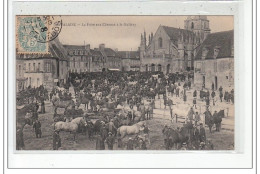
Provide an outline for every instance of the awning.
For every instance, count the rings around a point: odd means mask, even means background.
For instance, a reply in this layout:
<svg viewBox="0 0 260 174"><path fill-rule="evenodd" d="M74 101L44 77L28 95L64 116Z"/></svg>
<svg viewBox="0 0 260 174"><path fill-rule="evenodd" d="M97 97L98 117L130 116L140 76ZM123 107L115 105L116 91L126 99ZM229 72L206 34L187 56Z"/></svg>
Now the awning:
<svg viewBox="0 0 260 174"><path fill-rule="evenodd" d="M120 71L120 69L116 69L108 68L109 71Z"/></svg>

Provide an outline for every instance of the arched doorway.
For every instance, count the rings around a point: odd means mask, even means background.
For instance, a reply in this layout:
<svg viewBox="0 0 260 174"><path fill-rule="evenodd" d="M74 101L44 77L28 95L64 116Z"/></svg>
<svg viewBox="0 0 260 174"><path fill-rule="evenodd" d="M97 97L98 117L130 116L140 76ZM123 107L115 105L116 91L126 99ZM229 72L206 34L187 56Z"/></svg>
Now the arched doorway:
<svg viewBox="0 0 260 174"><path fill-rule="evenodd" d="M170 64L168 64L166 70L166 74L169 74L170 70Z"/></svg>
<svg viewBox="0 0 260 174"><path fill-rule="evenodd" d="M158 66L158 72L161 72L162 70L162 68L160 64Z"/></svg>
<svg viewBox="0 0 260 174"><path fill-rule="evenodd" d="M151 71L154 72L155 70L155 64L152 64L151 67Z"/></svg>

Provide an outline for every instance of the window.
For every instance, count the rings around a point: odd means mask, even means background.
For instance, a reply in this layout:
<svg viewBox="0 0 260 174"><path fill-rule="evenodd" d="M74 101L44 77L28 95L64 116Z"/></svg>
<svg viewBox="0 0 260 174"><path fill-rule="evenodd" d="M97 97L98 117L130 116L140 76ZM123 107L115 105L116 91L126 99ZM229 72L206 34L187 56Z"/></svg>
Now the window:
<svg viewBox="0 0 260 174"><path fill-rule="evenodd" d="M35 73L36 70L35 63L33 63L33 70Z"/></svg>
<svg viewBox="0 0 260 174"><path fill-rule="evenodd" d="M73 61L74 67L75 69L75 59L73 59L74 63Z"/></svg>
<svg viewBox="0 0 260 174"><path fill-rule="evenodd" d="M202 54L202 59L205 59L207 55L209 50L208 49L206 46L204 49L203 47Z"/></svg>
<svg viewBox="0 0 260 174"><path fill-rule="evenodd" d="M28 70L30 73L31 69L31 63L29 63L28 66Z"/></svg>
<svg viewBox="0 0 260 174"><path fill-rule="evenodd" d="M31 87L31 77L29 77L29 84Z"/></svg>
<svg viewBox="0 0 260 174"><path fill-rule="evenodd" d="M158 71L161 72L161 65L159 63L158 67Z"/></svg>
<svg viewBox="0 0 260 174"><path fill-rule="evenodd" d="M40 63L38 63L38 68L37 70L39 73L40 69Z"/></svg>
<svg viewBox="0 0 260 174"><path fill-rule="evenodd" d="M219 47L215 47L214 50L214 58L216 59L219 53L220 48Z"/></svg>
<svg viewBox="0 0 260 174"><path fill-rule="evenodd" d="M157 40L159 41L159 48L162 48L163 46L162 38L161 37Z"/></svg>
<svg viewBox="0 0 260 174"><path fill-rule="evenodd" d="M40 85L40 80L41 79L37 78L37 87L41 86Z"/></svg>
<svg viewBox="0 0 260 174"><path fill-rule="evenodd" d="M191 25L191 29L194 29L194 23L192 21Z"/></svg>
<svg viewBox="0 0 260 174"><path fill-rule="evenodd" d="M19 71L18 69L19 75L20 77L21 75L21 65L19 65Z"/></svg>
<svg viewBox="0 0 260 174"><path fill-rule="evenodd" d="M153 63L151 66L151 71L154 72L155 70L155 65Z"/></svg>
<svg viewBox="0 0 260 174"><path fill-rule="evenodd" d="M46 64L46 72L51 72L51 64L52 63L48 62Z"/></svg>
<svg viewBox="0 0 260 174"><path fill-rule="evenodd" d="M231 56L234 56L234 47L232 45L231 52Z"/></svg>

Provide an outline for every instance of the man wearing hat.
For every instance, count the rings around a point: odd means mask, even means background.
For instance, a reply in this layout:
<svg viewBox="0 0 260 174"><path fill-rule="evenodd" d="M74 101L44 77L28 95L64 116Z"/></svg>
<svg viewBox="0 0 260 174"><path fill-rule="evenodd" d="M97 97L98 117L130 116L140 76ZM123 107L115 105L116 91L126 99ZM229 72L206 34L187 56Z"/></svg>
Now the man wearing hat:
<svg viewBox="0 0 260 174"><path fill-rule="evenodd" d="M142 139L141 138L139 142L140 144L140 150L147 150L146 144L144 140Z"/></svg>
<svg viewBox="0 0 260 174"><path fill-rule="evenodd" d="M96 142L96 150L105 150L105 146L103 138L99 135L97 135Z"/></svg>
<svg viewBox="0 0 260 174"><path fill-rule="evenodd" d="M115 139L111 132L109 132L108 135L110 135L106 138L105 142L107 143L108 147L109 150L113 150L113 146L115 141Z"/></svg>
<svg viewBox="0 0 260 174"><path fill-rule="evenodd" d="M164 143L165 147L167 147L168 141L168 128L167 124L165 124L163 130L162 131L164 138Z"/></svg>
<svg viewBox="0 0 260 174"><path fill-rule="evenodd" d="M204 128L202 123L200 123L200 131L199 132L200 142L205 142L206 141L206 137L205 128Z"/></svg>
<svg viewBox="0 0 260 174"><path fill-rule="evenodd" d="M61 139L59 135L59 131L57 130L55 130L53 134L53 150L58 150L61 146Z"/></svg>
<svg viewBox="0 0 260 174"><path fill-rule="evenodd" d="M200 116L197 111L195 114L195 125L197 125L200 120Z"/></svg>
<svg viewBox="0 0 260 174"><path fill-rule="evenodd" d="M194 112L193 107L191 107L188 113L188 120L190 121L194 120L193 119Z"/></svg>
<svg viewBox="0 0 260 174"><path fill-rule="evenodd" d="M37 118L33 125L33 129L35 129L36 138L41 138L42 133L41 130L41 124L39 120Z"/></svg>
<svg viewBox="0 0 260 174"><path fill-rule="evenodd" d="M127 150L134 150L134 143L131 137L130 137L127 143Z"/></svg>
<svg viewBox="0 0 260 174"><path fill-rule="evenodd" d="M116 128L114 124L114 120L112 118L108 124L108 128L109 132L111 132L113 135L117 129Z"/></svg>

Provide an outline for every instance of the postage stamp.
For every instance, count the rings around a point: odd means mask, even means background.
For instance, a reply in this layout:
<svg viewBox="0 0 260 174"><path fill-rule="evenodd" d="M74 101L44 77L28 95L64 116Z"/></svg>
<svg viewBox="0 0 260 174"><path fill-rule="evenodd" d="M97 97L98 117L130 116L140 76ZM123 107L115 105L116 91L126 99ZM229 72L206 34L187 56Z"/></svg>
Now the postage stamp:
<svg viewBox="0 0 260 174"><path fill-rule="evenodd" d="M17 16L16 20L17 24L16 38L17 48L18 53L41 53L43 54L48 53L48 42L49 42L55 39L59 34L61 30L62 26L62 21L60 17L58 16Z"/></svg>

